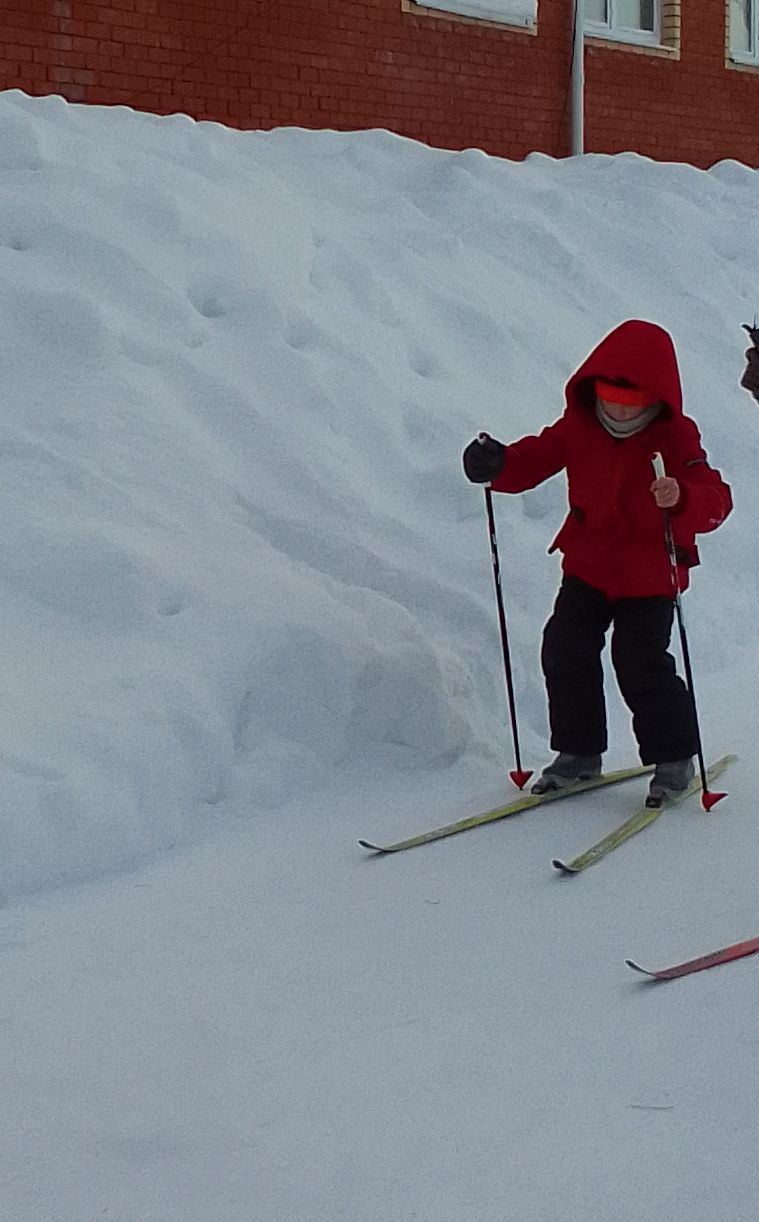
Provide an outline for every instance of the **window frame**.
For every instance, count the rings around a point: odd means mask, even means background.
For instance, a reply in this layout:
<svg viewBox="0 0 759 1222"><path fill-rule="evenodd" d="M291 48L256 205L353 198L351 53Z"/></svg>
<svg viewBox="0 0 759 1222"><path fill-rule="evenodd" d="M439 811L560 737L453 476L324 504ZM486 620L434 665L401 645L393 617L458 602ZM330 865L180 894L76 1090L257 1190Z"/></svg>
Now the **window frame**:
<svg viewBox="0 0 759 1222"><path fill-rule="evenodd" d="M533 18L509 10L509 0L484 0L483 4L472 3L467 0L414 0L415 5L431 13L440 15L449 14L530 31L535 31L537 27L538 0L535 0L535 14Z"/></svg>
<svg viewBox="0 0 759 1222"><path fill-rule="evenodd" d="M653 0L654 10L654 27L653 31L623 26L614 21L614 8L616 0L607 0L611 20L607 22L598 22L583 16L583 27L585 36L639 46L650 47L663 47L663 23L662 18L663 0Z"/></svg>
<svg viewBox="0 0 759 1222"><path fill-rule="evenodd" d="M751 36L754 50L748 51L734 48L732 44L732 7L729 0L727 0L726 8L727 14L727 34L728 54L731 61L735 63L748 66L759 67L759 5L758 0L751 0L752 11L751 16Z"/></svg>

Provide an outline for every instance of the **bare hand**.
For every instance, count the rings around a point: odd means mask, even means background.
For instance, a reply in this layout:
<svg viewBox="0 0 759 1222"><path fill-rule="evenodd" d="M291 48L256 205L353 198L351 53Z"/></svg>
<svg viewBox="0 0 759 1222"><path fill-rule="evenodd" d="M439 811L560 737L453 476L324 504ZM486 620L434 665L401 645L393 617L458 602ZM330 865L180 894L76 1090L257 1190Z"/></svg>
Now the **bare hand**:
<svg viewBox="0 0 759 1222"><path fill-rule="evenodd" d="M671 509L677 504L680 498L680 490L678 481L674 477L664 476L655 479L650 486L650 490L658 507L662 509Z"/></svg>

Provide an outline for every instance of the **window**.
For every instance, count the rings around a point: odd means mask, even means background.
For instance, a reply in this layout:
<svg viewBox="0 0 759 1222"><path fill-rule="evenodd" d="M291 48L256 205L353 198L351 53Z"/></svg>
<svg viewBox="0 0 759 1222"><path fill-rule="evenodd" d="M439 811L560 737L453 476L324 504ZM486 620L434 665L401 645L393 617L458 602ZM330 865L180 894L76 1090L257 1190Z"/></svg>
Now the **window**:
<svg viewBox="0 0 759 1222"><path fill-rule="evenodd" d="M730 0L729 8L730 14L730 45L731 57L738 62L759 63L759 22L758 18L759 6L756 0Z"/></svg>
<svg viewBox="0 0 759 1222"><path fill-rule="evenodd" d="M537 24L537 0L416 0L417 4L425 8L441 10L488 21L532 28Z"/></svg>
<svg viewBox="0 0 759 1222"><path fill-rule="evenodd" d="M650 45L661 45L661 0L584 0L584 24L586 33L596 36Z"/></svg>

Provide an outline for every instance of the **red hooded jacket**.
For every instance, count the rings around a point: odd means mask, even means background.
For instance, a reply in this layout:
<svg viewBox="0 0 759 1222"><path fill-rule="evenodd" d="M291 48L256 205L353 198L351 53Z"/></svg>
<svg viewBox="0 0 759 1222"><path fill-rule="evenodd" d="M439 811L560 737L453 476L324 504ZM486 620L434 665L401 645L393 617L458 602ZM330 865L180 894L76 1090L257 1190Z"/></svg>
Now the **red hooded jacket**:
<svg viewBox="0 0 759 1222"><path fill-rule="evenodd" d="M566 468L568 483L569 513L550 550L563 552L563 573L580 578L613 599L673 594L671 566L665 540L662 515L649 489L654 476L651 460L654 453L661 452L667 474L679 480L680 500L670 514L677 557L680 590L687 588L689 568L700 563L694 536L716 529L733 508L730 490L717 471L709 466L696 424L682 411L682 393L676 355L670 335L655 323L633 320L623 323L605 337L566 384L564 415L536 436L527 436L506 447L504 467L491 486L495 491L518 493L533 487ZM653 398L666 404L658 416L640 432L620 440L608 433L595 415L595 377L621 378L652 392Z"/></svg>

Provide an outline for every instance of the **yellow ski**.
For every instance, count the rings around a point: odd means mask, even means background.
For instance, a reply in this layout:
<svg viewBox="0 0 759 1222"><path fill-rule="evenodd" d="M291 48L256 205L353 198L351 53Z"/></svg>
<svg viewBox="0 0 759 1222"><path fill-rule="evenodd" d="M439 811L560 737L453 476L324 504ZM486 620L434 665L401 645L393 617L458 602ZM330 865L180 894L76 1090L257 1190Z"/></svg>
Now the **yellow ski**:
<svg viewBox="0 0 759 1222"><path fill-rule="evenodd" d="M537 795L531 794L523 795L508 804L484 813L475 815L427 832L387 845L378 845L361 838L358 842L361 846L376 853L385 854L393 853L425 844L466 831L470 829L503 819L544 804L622 782L651 773L653 766L638 766L607 773L587 781L583 781L559 790Z"/></svg>
<svg viewBox="0 0 759 1222"><path fill-rule="evenodd" d="M666 810L681 803L701 789L701 778L697 775L689 786L674 798L664 802L659 807L651 808L643 806L625 821L590 848L567 862L554 857L552 864L555 869L566 875L573 875L581 872L601 859L634 836L655 820ZM709 783L738 758L734 755L724 755L707 769L706 775Z"/></svg>

